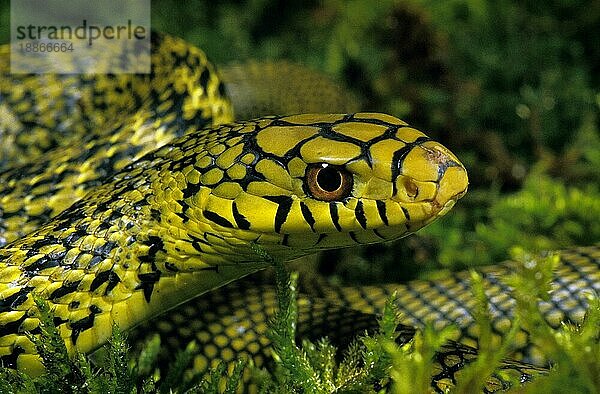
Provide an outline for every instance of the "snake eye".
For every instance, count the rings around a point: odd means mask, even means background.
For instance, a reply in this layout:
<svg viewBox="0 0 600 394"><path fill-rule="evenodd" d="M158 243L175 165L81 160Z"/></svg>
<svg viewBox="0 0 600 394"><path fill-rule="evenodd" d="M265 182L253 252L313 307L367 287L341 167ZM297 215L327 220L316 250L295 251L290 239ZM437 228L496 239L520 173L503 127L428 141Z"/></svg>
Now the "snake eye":
<svg viewBox="0 0 600 394"><path fill-rule="evenodd" d="M349 172L342 168L325 164L316 164L309 167L306 174L306 185L311 195L318 200L329 201L341 200L349 196L353 186L353 177Z"/></svg>

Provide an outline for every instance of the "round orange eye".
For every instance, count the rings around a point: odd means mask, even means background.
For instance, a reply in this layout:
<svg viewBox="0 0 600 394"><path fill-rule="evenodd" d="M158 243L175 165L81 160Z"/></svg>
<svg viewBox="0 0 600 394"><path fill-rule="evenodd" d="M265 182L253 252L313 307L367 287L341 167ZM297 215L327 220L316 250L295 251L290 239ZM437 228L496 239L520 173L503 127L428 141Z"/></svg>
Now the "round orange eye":
<svg viewBox="0 0 600 394"><path fill-rule="evenodd" d="M331 201L342 200L349 196L352 190L353 184L353 177L349 172L342 168L325 164L316 164L308 167L306 174L305 184L310 194L316 199L324 201Z"/></svg>

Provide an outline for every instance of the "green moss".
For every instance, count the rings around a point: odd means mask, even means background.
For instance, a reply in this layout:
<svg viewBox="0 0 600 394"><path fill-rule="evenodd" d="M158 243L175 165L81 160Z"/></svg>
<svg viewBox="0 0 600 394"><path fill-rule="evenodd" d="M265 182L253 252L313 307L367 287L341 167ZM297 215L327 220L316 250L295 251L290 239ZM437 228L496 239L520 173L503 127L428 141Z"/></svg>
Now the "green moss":
<svg viewBox="0 0 600 394"><path fill-rule="evenodd" d="M296 345L295 339L297 319L296 296L297 274L289 275L281 263L274 261L277 281L278 310L270 325L269 337L273 344L273 355L276 365L273 375L263 375L259 384L263 393L362 393L382 389L389 378L389 369L391 365L391 358L384 349L384 345L395 340L398 335L396 331L399 319L393 298L387 302L383 315L379 322L379 333L374 336L364 336L350 346L341 362L336 360L337 348L324 339L314 343L304 339L301 346Z"/></svg>

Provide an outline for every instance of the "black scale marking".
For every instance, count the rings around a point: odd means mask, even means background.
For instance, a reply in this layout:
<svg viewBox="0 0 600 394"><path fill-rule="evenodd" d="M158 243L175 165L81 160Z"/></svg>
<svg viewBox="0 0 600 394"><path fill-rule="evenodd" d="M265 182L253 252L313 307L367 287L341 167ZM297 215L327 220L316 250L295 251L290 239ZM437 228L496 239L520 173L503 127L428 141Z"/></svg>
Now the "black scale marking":
<svg viewBox="0 0 600 394"><path fill-rule="evenodd" d="M264 198L279 205L278 206L274 221L274 229L276 233L280 233L282 225L285 222L290 211L293 203L292 197L288 196L264 196Z"/></svg>
<svg viewBox="0 0 600 394"><path fill-rule="evenodd" d="M28 294L35 288L33 287L25 286L20 289L15 293L9 296L4 299L0 300L0 313L4 312L8 312L16 309L20 305L28 298Z"/></svg>
<svg viewBox="0 0 600 394"><path fill-rule="evenodd" d="M303 202L301 200L300 204L301 212L305 220L309 225L312 231L315 232L314 225L316 221L315 220L310 210L307 205Z"/></svg>
<svg viewBox="0 0 600 394"><path fill-rule="evenodd" d="M212 211L205 210L203 213L206 219L207 219L223 227L232 228L234 227L232 223L227 220L227 219Z"/></svg>

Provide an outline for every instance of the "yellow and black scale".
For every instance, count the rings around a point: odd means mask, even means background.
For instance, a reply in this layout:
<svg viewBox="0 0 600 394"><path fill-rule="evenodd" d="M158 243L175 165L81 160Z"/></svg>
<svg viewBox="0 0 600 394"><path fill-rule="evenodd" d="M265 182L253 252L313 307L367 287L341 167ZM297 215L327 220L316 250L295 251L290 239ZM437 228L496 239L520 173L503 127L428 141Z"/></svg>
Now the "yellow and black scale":
<svg viewBox="0 0 600 394"><path fill-rule="evenodd" d="M225 87L202 51L174 37L152 34L152 75L9 75L6 46L0 59L0 137L3 149L0 164L0 357L3 364L35 375L42 372L41 362L25 332L36 333L39 323L32 294L38 294L50 304L68 349L91 352L107 341L114 323L126 330L144 322L165 335L170 346L196 338L201 352L194 361L196 369L206 368L212 358L232 359L243 352L260 358L266 344L262 337L274 292L266 287L235 283L195 300L190 299L268 266L249 246L254 242L276 258L286 260L327 249L392 240L410 234L446 213L467 190L467 172L453 153L395 117L375 113L280 115L233 123L233 110L225 90L235 90L235 82ZM442 325L452 322L462 325L464 339L475 341L467 276L460 273L442 282L419 281L397 286L400 306L412 325L419 326L432 319ZM586 306L584 292L600 288L599 249L591 246L564 253L552 302L545 306L549 321L580 320ZM300 299L304 331L335 336L331 317L371 316L386 299L391 287L340 289L310 287L316 302ZM498 277L511 268L507 264L484 272L498 333L506 332L512 303ZM472 348L458 346L440 355L440 373L434 381L438 388L450 382L463 363L476 356ZM326 89L333 88L312 75L298 71L302 78ZM505 367L524 374L528 366L506 362ZM341 108L352 104L319 102L319 106ZM187 301L168 315L150 319ZM361 319L355 318L353 327L361 327ZM175 328L178 336L167 335ZM406 326L407 338L413 329Z"/></svg>

